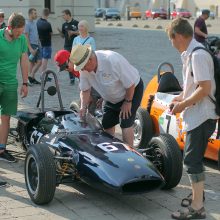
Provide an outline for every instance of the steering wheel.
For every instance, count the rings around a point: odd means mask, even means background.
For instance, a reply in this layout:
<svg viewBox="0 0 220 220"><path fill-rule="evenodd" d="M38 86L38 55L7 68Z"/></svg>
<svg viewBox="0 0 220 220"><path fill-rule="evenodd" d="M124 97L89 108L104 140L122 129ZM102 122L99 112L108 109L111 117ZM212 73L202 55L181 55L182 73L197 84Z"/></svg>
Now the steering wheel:
<svg viewBox="0 0 220 220"><path fill-rule="evenodd" d="M158 83L159 83L161 76L161 71L162 67L167 66L170 68L172 74L173 73L174 75L174 68L172 64L168 62L164 62L160 64L159 64L157 72L158 78Z"/></svg>

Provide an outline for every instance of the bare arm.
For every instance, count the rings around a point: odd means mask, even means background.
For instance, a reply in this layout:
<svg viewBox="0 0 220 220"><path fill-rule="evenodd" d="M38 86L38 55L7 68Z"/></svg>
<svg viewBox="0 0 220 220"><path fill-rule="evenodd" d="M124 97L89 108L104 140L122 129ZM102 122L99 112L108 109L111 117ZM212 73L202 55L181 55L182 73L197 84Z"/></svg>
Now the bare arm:
<svg viewBox="0 0 220 220"><path fill-rule="evenodd" d="M131 117L131 113L132 101L133 97L135 88L135 84L133 84L133 85L126 89L125 99L124 103L123 103L121 108L120 117L124 119L129 118L130 115Z"/></svg>
<svg viewBox="0 0 220 220"><path fill-rule="evenodd" d="M31 46L29 39L29 35L30 34L26 33L25 34L27 41L29 51L34 55L34 51L32 47Z"/></svg>
<svg viewBox="0 0 220 220"><path fill-rule="evenodd" d="M57 28L57 32L58 31L60 36L63 38L64 38L64 35L61 29L59 28Z"/></svg>
<svg viewBox="0 0 220 220"><path fill-rule="evenodd" d="M211 81L209 80L205 81L202 81L198 82L199 86L198 87L192 95L186 99L180 102L175 104L173 109L172 112L173 114L182 112L184 109L193 105L201 100L205 97L209 95L211 90Z"/></svg>
<svg viewBox="0 0 220 220"><path fill-rule="evenodd" d="M27 83L28 79L28 58L27 53L23 53L20 60L20 63L22 75L23 83ZM22 85L20 92L20 93L22 97L26 97L28 93L28 90L27 85Z"/></svg>
<svg viewBox="0 0 220 220"><path fill-rule="evenodd" d="M182 92L171 101L173 102L178 101L179 102L183 100L183 92Z"/></svg>
<svg viewBox="0 0 220 220"><path fill-rule="evenodd" d="M205 38L207 38L208 35L204 33L197 27L195 27L195 32L196 34Z"/></svg>

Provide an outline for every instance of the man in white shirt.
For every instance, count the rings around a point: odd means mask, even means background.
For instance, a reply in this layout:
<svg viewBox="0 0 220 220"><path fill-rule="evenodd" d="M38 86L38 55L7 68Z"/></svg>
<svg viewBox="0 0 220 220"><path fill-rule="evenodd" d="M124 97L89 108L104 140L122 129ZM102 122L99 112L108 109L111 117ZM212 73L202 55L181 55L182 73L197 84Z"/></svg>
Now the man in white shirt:
<svg viewBox="0 0 220 220"><path fill-rule="evenodd" d="M192 53L193 49L197 47L203 47L202 44L193 39L193 30L188 21L182 18L178 18L171 23L167 30L168 34L173 46L180 52L183 65L183 79L184 85L183 92L177 97L173 101L172 105L174 105L172 112L174 114L183 112L183 123L186 134L186 141L184 151L184 165L188 174L192 189L192 194L182 200L181 205L188 208L184 212L180 211L173 213L172 216L175 219L186 219L205 218L206 216L205 210L203 206L204 194L204 182L205 178L203 164L203 157L210 137L215 129L217 116L215 112L215 105L210 98L214 98L215 87L214 74L214 66L212 58L209 53L201 49L197 50Z"/></svg>
<svg viewBox="0 0 220 220"><path fill-rule="evenodd" d="M133 132L133 125L136 113L141 101L143 93L143 82L136 68L133 67L124 57L117 53L112 51L97 51L93 52L90 45L76 45L71 52L70 61L75 64L74 66L75 70L80 71L81 108L80 112L82 117L84 115L88 106L91 86L102 96L105 101L103 118L102 123L103 127L108 134L114 135L115 131L115 127L119 122L122 129L122 133L123 141L132 146L134 137Z"/></svg>

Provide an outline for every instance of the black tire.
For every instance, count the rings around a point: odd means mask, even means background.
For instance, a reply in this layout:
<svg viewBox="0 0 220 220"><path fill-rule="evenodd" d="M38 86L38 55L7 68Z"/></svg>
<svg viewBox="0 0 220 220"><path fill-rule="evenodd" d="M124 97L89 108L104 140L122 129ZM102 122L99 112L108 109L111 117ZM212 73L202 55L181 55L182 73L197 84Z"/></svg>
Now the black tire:
<svg viewBox="0 0 220 220"><path fill-rule="evenodd" d="M28 193L32 201L36 204L40 205L47 204L52 201L55 192L56 186L56 169L53 157L51 152L46 144L36 144L38 145L33 145L28 149L25 161L24 172L25 170L25 181Z"/></svg>
<svg viewBox="0 0 220 220"><path fill-rule="evenodd" d="M146 148L147 145L152 138L154 134L153 123L151 117L149 113L146 109L140 108L139 107L136 113L136 116L134 124L134 147L138 149L139 148Z"/></svg>
<svg viewBox="0 0 220 220"><path fill-rule="evenodd" d="M165 180L165 184L162 189L170 189L176 187L179 183L181 179L182 175L183 166L182 161L182 156L181 151L174 137L168 134L160 134L159 136L153 137L151 141L149 142L148 149L150 149L148 153L150 152L150 157L148 157L154 164L156 167L160 172L164 178Z"/></svg>
<svg viewBox="0 0 220 220"><path fill-rule="evenodd" d="M69 107L72 111L79 112L80 110L79 104L73 101L73 103L72 101Z"/></svg>

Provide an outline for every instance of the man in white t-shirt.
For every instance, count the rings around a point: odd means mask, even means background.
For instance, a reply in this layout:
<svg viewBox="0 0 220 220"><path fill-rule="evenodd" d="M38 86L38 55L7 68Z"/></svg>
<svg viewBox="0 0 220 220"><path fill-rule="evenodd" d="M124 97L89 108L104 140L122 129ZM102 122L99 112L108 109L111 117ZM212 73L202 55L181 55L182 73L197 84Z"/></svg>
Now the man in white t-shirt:
<svg viewBox="0 0 220 220"><path fill-rule="evenodd" d="M143 93L143 82L136 68L135 68L121 55L115 52L106 50L92 51L91 46L87 45L76 45L71 52L70 61L75 64L74 66L75 70L80 71L81 108L80 112L82 117L84 115L88 106L91 86L101 95L101 96L105 101L102 124L105 131L112 135L115 133L115 127L119 122L122 129L122 133L123 141L127 143L131 146L133 146L133 141L134 137L133 132L133 125L136 113L141 101Z"/></svg>
<svg viewBox="0 0 220 220"><path fill-rule="evenodd" d="M183 118L183 125L186 132L186 139L184 151L184 165L188 174L192 189L192 194L183 199L181 205L188 208L184 212L178 211L172 214L173 219L186 219L205 218L206 216L205 210L203 206L204 196L204 182L205 178L203 164L203 158L208 142L208 140L214 131L216 126L216 119L218 118L215 112L215 105L210 98L214 99L215 86L214 75L214 66L212 58L209 53L202 49L197 50L193 52L193 48L204 46L193 38L193 30L188 21L182 18L178 18L172 22L167 31L173 46L180 52L183 65L183 72L182 70L184 86L183 91L178 97L176 97L173 101L172 105L174 105L172 112L173 114L182 112Z"/></svg>

